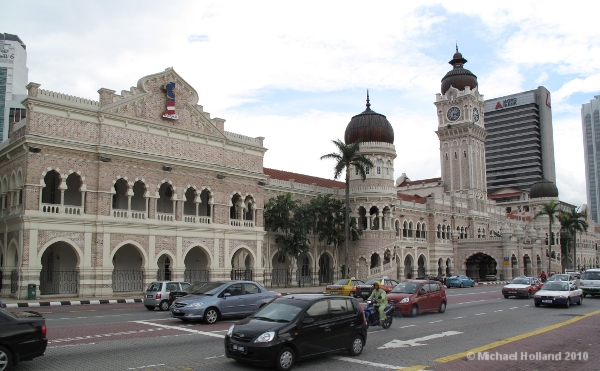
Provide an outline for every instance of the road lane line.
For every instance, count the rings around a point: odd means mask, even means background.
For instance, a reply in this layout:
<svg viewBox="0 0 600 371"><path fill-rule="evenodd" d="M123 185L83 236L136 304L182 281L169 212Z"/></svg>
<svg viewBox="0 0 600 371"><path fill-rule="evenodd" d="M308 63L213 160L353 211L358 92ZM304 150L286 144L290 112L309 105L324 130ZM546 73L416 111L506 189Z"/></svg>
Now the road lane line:
<svg viewBox="0 0 600 371"><path fill-rule="evenodd" d="M475 353L484 352L494 348L527 338L547 332L567 325L592 316L600 314L600 310L599 310L577 317L573 318L557 324L552 325L536 330L491 343L480 347L448 356L435 359L435 362L445 363L466 357L470 353Z"/></svg>
<svg viewBox="0 0 600 371"><path fill-rule="evenodd" d="M217 334L210 332L195 330L187 328L180 326L172 326L154 323L147 322L142 320L138 321L131 321L129 322L137 323L164 328L177 330L189 332L197 334L215 337L222 338L226 337L225 336L220 334Z"/></svg>
<svg viewBox="0 0 600 371"><path fill-rule="evenodd" d="M417 326L413 324L414 325L408 325L400 327L398 328L401 329L411 327Z"/></svg>
<svg viewBox="0 0 600 371"><path fill-rule="evenodd" d="M151 365L136 367L131 367L126 370L134 370L147 368L152 367L164 366L167 364L154 364L156 365Z"/></svg>
<svg viewBox="0 0 600 371"><path fill-rule="evenodd" d="M398 366L386 364L378 363L352 358L341 356L330 356L327 358L348 362L360 364L370 366L382 368L386 369L401 370L407 370L405 371L413 370L406 367ZM427 366L417 366L421 368L415 370L423 369ZM410 367L415 367L414 365Z"/></svg>
<svg viewBox="0 0 600 371"><path fill-rule="evenodd" d="M510 310L519 308L517 307L508 308L510 309Z"/></svg>
<svg viewBox="0 0 600 371"><path fill-rule="evenodd" d="M457 317L453 319L461 319L465 317L460 316L462 317Z"/></svg>
<svg viewBox="0 0 600 371"><path fill-rule="evenodd" d="M428 322L431 324L441 322L444 320L437 320L439 321L434 321Z"/></svg>
<svg viewBox="0 0 600 371"><path fill-rule="evenodd" d="M474 314L477 316L487 314L485 313L477 313L479 314Z"/></svg>
<svg viewBox="0 0 600 371"><path fill-rule="evenodd" d="M81 336L61 339L57 339L48 341L48 344L51 344L65 342L82 340L86 340L95 338L99 338L115 336L143 333L158 331L162 330L162 328L157 329L152 329L136 330L120 332L114 333L100 334Z"/></svg>

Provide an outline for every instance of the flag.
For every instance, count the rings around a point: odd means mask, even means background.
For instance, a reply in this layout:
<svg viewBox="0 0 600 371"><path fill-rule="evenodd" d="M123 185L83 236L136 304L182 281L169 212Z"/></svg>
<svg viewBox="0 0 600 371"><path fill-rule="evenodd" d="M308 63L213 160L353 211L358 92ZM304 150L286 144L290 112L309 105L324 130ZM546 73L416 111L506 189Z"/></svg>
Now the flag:
<svg viewBox="0 0 600 371"><path fill-rule="evenodd" d="M177 119L178 117L175 112L175 95L176 91L175 86L175 82L171 82L163 85L163 89L165 90L167 98L166 106L166 110L162 114L163 117L171 119Z"/></svg>

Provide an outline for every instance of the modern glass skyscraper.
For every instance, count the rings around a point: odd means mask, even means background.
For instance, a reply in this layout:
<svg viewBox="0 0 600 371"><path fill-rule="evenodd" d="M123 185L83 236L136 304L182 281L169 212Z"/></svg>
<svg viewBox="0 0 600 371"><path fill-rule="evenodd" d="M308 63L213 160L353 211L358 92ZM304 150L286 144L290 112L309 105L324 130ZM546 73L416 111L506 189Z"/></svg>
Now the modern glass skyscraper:
<svg viewBox="0 0 600 371"><path fill-rule="evenodd" d="M20 121L24 116L26 111L20 102L26 98L26 86L28 82L28 75L26 46L20 38L16 35L4 33L0 33L0 113L0 141L5 140L8 135L10 123Z"/></svg>
<svg viewBox="0 0 600 371"><path fill-rule="evenodd" d="M537 89L485 101L485 124L487 135L485 144L486 156L486 173L488 193L493 193L500 189L508 187L516 188L528 192L533 184L543 178L551 181L556 184L550 92L544 86Z"/></svg>
<svg viewBox="0 0 600 371"><path fill-rule="evenodd" d="M581 114L585 162L587 199L588 206L591 212L592 219L597 223L599 219L600 199L598 185L600 177L600 95L596 95L590 102L582 105Z"/></svg>

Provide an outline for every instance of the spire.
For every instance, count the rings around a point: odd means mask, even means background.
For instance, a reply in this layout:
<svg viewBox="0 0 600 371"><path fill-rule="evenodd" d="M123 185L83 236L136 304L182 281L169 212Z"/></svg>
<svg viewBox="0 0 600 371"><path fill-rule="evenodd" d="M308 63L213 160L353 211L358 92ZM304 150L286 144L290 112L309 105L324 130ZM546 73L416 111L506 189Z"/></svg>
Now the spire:
<svg viewBox="0 0 600 371"><path fill-rule="evenodd" d="M371 106L369 97L369 93L367 89L367 98L366 102L367 102L366 104L367 110L370 110L370 106Z"/></svg>
<svg viewBox="0 0 600 371"><path fill-rule="evenodd" d="M456 53L458 53L458 49L457 42L456 43Z"/></svg>

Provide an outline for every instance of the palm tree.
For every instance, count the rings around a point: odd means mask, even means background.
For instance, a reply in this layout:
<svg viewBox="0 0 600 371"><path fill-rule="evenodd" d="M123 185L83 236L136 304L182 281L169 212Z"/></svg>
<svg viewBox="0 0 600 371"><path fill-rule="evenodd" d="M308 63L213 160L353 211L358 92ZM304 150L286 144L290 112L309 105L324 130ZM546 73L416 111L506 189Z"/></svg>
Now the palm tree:
<svg viewBox="0 0 600 371"><path fill-rule="evenodd" d="M587 232L589 225L586 220L587 218L587 212L579 212L577 208L573 208L570 212L566 213L567 212L561 213L565 220L567 221L566 226L567 231L572 235L573 241L573 258L572 262L573 266L572 269L577 269L576 262L576 232Z"/></svg>
<svg viewBox="0 0 600 371"><path fill-rule="evenodd" d="M548 256L548 272L552 271L551 270L551 264L552 246L553 238L552 229L552 225L556 216L559 212L559 208L560 204L554 200L552 200L549 202L541 205L542 209L536 213L535 218L542 216L547 216L549 220L549 224L548 243L549 247Z"/></svg>
<svg viewBox="0 0 600 371"><path fill-rule="evenodd" d="M332 141L338 149L338 153L332 153L322 156L321 159L333 159L337 162L334 167L334 179L338 179L345 170L345 220L344 233L345 253L344 278L348 278L348 246L350 238L349 223L349 219L350 208L349 203L350 201L349 194L350 171L353 166L358 172L364 182L366 179L366 167L374 167L373 163L366 157L360 153L360 139L351 144L346 144L339 139Z"/></svg>

